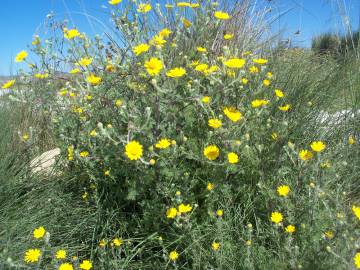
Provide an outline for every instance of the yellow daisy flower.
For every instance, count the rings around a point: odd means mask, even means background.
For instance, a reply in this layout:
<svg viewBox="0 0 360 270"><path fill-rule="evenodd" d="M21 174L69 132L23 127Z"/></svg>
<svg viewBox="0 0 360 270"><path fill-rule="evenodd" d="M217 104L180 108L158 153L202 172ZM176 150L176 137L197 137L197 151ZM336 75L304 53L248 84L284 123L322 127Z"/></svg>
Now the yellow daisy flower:
<svg viewBox="0 0 360 270"><path fill-rule="evenodd" d="M143 154L143 146L138 142L134 140L126 144L125 149L125 153L127 157L131 160L136 160L140 159Z"/></svg>
<svg viewBox="0 0 360 270"><path fill-rule="evenodd" d="M41 226L41 227L36 228L33 232L33 234L34 238L38 239L43 238L46 232L45 228Z"/></svg>
<svg viewBox="0 0 360 270"><path fill-rule="evenodd" d="M147 71L150 76L154 76L160 73L160 72L163 68L163 64L159 59L152 57L154 58L152 58L144 63L144 67L145 67Z"/></svg>
<svg viewBox="0 0 360 270"><path fill-rule="evenodd" d="M39 258L41 255L41 251L38 249L29 249L25 252L24 261L27 263L33 263L38 262Z"/></svg>
<svg viewBox="0 0 360 270"><path fill-rule="evenodd" d="M222 125L222 123L220 119L209 119L208 122L208 126L213 128L216 129L220 128Z"/></svg>
<svg viewBox="0 0 360 270"><path fill-rule="evenodd" d="M314 152L321 152L326 148L326 144L324 142L320 141L315 141L311 143L310 146Z"/></svg>
<svg viewBox="0 0 360 270"><path fill-rule="evenodd" d="M226 12L221 11L217 11L214 13L214 17L217 19L222 20L227 20L231 18L231 16Z"/></svg>
<svg viewBox="0 0 360 270"><path fill-rule="evenodd" d="M220 149L215 145L210 145L206 147L205 148L203 152L206 158L210 159L208 160L213 160L217 159L220 153Z"/></svg>
<svg viewBox="0 0 360 270"><path fill-rule="evenodd" d="M271 218L270 219L272 222L277 224L283 221L283 215L279 212L274 212L271 214Z"/></svg>

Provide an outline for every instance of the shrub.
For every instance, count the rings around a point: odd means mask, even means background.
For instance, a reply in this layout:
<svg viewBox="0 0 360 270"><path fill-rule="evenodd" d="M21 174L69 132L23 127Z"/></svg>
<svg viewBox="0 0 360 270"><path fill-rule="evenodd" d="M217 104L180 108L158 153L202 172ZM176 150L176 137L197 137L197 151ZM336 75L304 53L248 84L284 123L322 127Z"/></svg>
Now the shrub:
<svg viewBox="0 0 360 270"><path fill-rule="evenodd" d="M316 118L328 99L319 92L320 87L331 89L333 68L324 69L329 62L315 61L308 52L297 52L273 59L264 46L261 54L238 45L226 28L234 18L220 6L205 1L198 4L179 2L174 6L163 7L132 3L111 12L123 46L114 38L108 47L98 36L93 39L68 26L56 30L58 34L44 43L38 36L33 42L33 52L41 57L40 64L32 64L32 71L21 81L28 90L16 91L16 99L32 103L34 111L47 113L56 144L61 150L59 170L62 174L69 200L82 197L90 225L85 224L78 240L83 244L77 255L92 260L98 269L301 269L341 269L353 263L358 222L346 200L350 185L338 183L344 175L342 162L332 162L337 154L357 149L356 143L330 141L326 133L321 133ZM46 254L38 267L53 264L54 252L51 246L45 245ZM22 52L17 60L26 60L26 54ZM58 66L70 72L59 73ZM351 130L355 142L359 135ZM83 236L91 230L93 235Z"/></svg>

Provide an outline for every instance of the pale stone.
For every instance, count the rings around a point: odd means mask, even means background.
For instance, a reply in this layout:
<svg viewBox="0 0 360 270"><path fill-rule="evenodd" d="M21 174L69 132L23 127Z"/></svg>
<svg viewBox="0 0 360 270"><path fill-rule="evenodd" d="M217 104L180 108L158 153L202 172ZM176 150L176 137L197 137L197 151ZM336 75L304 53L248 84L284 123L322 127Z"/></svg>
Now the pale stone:
<svg viewBox="0 0 360 270"><path fill-rule="evenodd" d="M34 159L30 162L30 166L32 173L42 173L47 174L51 173L56 160L56 157L60 155L60 150L59 148L55 148L42 154Z"/></svg>

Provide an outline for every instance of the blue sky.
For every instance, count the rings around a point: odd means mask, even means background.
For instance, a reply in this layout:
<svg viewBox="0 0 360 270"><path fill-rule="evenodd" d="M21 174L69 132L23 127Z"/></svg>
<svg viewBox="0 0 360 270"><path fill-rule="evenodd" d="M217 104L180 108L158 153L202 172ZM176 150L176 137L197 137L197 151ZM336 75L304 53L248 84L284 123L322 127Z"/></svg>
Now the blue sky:
<svg viewBox="0 0 360 270"><path fill-rule="evenodd" d="M90 35L101 32L102 26L93 20L90 24L84 13L90 14L106 25L110 25L106 0L1 0L0 7L0 75L14 74L18 68L18 64L13 63L14 56L31 42L33 34L38 32L43 33L44 29L43 23L47 15L53 11L57 19L62 19L67 18L77 26L81 31L85 31ZM320 33L328 31L340 31L344 28L338 17L338 12L339 8L335 3L345 3L346 9L343 14L347 14L354 28L358 28L360 12L360 0L355 0L252 0L255 2L271 2L272 13L276 18L278 14L283 14L278 21L274 23L272 29L275 31L284 30L283 38L291 38L293 44L304 46L309 46L311 43L311 37ZM300 29L300 35L293 34ZM162 0L160 2L164 3L166 1Z"/></svg>

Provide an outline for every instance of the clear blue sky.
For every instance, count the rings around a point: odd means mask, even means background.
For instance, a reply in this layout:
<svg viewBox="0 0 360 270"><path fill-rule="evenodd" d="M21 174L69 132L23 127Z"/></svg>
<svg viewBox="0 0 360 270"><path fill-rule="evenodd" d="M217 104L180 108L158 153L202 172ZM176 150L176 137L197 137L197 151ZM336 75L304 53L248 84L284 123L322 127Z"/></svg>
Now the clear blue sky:
<svg viewBox="0 0 360 270"><path fill-rule="evenodd" d="M101 31L102 27L99 23L93 20L91 25L88 19L82 14L87 13L97 18L104 24L109 25L108 7L107 0L0 0L0 75L7 75L15 72L19 65L13 63L13 59L17 52L23 49L31 42L33 34L38 32L43 33L44 29L42 25L45 19L46 15L53 11L58 19L68 18L72 22L82 31L84 31L91 35ZM345 3L346 9L344 12L348 15L353 26L357 29L359 24L359 20L360 0L253 0L254 2L271 2L272 13L276 18L279 13L285 13L280 19L273 24L273 30L285 29L284 38L290 37L294 44L302 46L309 46L311 42L311 37L322 32L331 31L340 31L344 28L338 18L338 8L335 3ZM293 35L297 30L301 30L300 35ZM164 3L164 0L158 0ZM158 2L154 0L151 2Z"/></svg>

